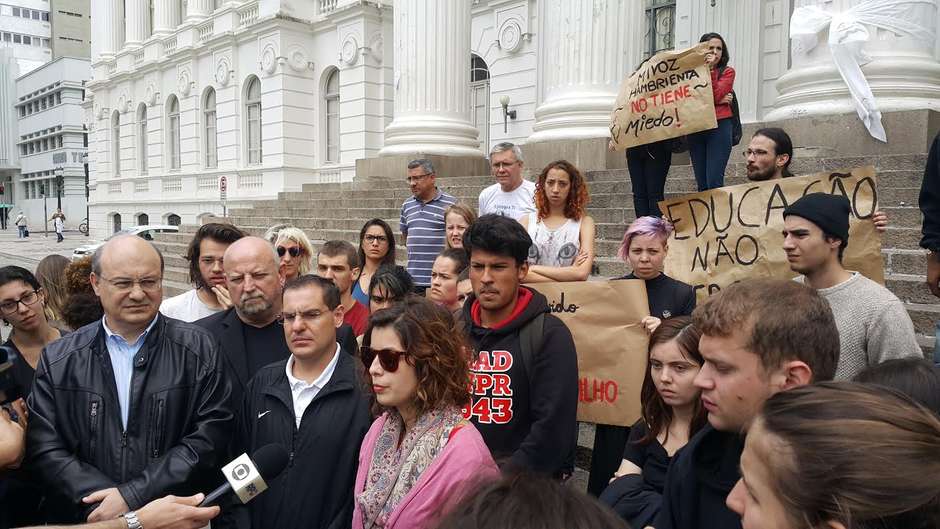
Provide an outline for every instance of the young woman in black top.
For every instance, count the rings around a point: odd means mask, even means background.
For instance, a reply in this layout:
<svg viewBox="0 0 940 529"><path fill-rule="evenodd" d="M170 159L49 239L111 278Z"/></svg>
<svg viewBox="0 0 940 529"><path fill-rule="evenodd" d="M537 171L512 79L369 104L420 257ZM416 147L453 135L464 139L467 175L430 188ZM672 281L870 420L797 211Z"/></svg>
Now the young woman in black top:
<svg viewBox="0 0 940 529"><path fill-rule="evenodd" d="M633 527L645 527L654 521L661 505L661 497L670 460L708 420L700 399L700 390L692 383L702 364L702 358L698 350L700 334L687 315L663 320L650 337L648 367L641 391L642 418L632 426L620 466L600 499L613 508Z"/></svg>
<svg viewBox="0 0 940 529"><path fill-rule="evenodd" d="M649 333L653 332L662 320L681 315L690 315L695 307L695 292L691 286L666 276L663 272L663 265L668 252L668 239L673 230L671 224L659 217L646 216L636 219L626 230L619 252L620 257L633 268L631 273L618 279L640 279L645 280L650 314L643 322ZM621 461L623 449L629 435L629 428L609 425L598 425L595 430L595 440L588 486L588 492L597 496L606 488L611 477Z"/></svg>

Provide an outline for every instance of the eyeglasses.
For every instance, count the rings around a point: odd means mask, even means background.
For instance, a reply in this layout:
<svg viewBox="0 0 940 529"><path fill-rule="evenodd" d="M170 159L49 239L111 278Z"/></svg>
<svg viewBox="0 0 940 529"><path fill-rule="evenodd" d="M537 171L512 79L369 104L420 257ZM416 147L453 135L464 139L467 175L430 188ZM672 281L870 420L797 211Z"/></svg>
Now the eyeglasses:
<svg viewBox="0 0 940 529"><path fill-rule="evenodd" d="M303 249L299 247L292 247L288 248L281 246L277 246L276 250L279 257L283 257L287 253L292 257L296 258L304 253Z"/></svg>
<svg viewBox="0 0 940 529"><path fill-rule="evenodd" d="M280 323L283 325L291 325L295 320L306 321L314 321L327 313L319 310L309 310L311 311L306 311L294 313L282 313L279 318Z"/></svg>
<svg viewBox="0 0 940 529"><path fill-rule="evenodd" d="M381 366L384 371L394 373L399 368L399 361L401 357L407 355L407 352L390 349L375 349L363 345L360 349L361 358L367 370L371 367L374 359L378 357Z"/></svg>
<svg viewBox="0 0 940 529"><path fill-rule="evenodd" d="M374 242L385 243L389 240L385 235L373 235L365 235L364 240L370 244Z"/></svg>
<svg viewBox="0 0 940 529"><path fill-rule="evenodd" d="M7 315L12 314L16 312L20 303L27 307L35 304L40 299L38 294L40 290L34 290L25 294L18 299L5 302L0 305L0 312Z"/></svg>
<svg viewBox="0 0 940 529"><path fill-rule="evenodd" d="M99 279L103 280L111 284L114 289L120 292L130 292L134 287L134 285L139 285L140 289L145 292L154 292L160 290L162 283L162 278L145 278L138 280L133 280L124 278L112 279L99 276Z"/></svg>
<svg viewBox="0 0 940 529"><path fill-rule="evenodd" d="M406 178L406 182L411 183L420 181L427 177L432 175L434 173L427 173L429 174L414 175Z"/></svg>
<svg viewBox="0 0 940 529"><path fill-rule="evenodd" d="M747 149L741 153L745 156L743 157L748 157L752 155L760 157L765 156L772 153L768 151L759 149Z"/></svg>
<svg viewBox="0 0 940 529"><path fill-rule="evenodd" d="M495 169L507 169L518 163L518 161L513 161L515 162L503 162L495 163L491 164L492 168Z"/></svg>

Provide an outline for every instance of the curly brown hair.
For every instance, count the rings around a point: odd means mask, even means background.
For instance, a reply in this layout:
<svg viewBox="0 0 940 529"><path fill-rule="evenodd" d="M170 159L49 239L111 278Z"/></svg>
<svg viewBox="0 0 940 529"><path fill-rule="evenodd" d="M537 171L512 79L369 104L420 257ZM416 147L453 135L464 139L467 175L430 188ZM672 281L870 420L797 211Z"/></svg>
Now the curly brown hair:
<svg viewBox="0 0 940 529"><path fill-rule="evenodd" d="M93 289L90 283L91 265L92 260L91 256L87 256L80 259L73 261L67 266L65 271L66 283L66 289L69 295L80 293L89 293L94 295Z"/></svg>
<svg viewBox="0 0 940 529"><path fill-rule="evenodd" d="M547 218L550 213L550 208L547 197L544 191L544 185L549 171L553 169L564 171L569 176L571 185L567 198L564 213L566 218L578 220L584 216L586 207L590 201L586 180L578 168L566 160L558 160L548 164L539 175L535 190L535 201L538 221Z"/></svg>
<svg viewBox="0 0 940 529"><path fill-rule="evenodd" d="M470 401L469 347L464 333L454 332L456 325L451 313L423 297L409 295L404 301L372 314L362 342L363 347L370 347L373 329L391 327L399 337L407 354L403 358L414 367L418 378L418 386L415 405L418 416L432 409L448 406L462 407Z"/></svg>

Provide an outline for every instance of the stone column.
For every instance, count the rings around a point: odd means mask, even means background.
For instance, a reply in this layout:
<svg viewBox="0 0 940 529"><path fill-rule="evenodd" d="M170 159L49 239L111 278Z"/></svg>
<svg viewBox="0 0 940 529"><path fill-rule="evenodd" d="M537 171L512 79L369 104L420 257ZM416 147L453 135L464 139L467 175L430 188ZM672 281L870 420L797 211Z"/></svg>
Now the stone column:
<svg viewBox="0 0 940 529"><path fill-rule="evenodd" d="M187 5L186 22L189 23L196 23L208 17L212 13L214 5L213 0L189 0Z"/></svg>
<svg viewBox="0 0 940 529"><path fill-rule="evenodd" d="M95 35L101 38L91 40L98 43L95 50L97 54L96 59L109 59L124 46L124 5L122 0L101 0L92 3L92 23Z"/></svg>
<svg viewBox="0 0 940 529"><path fill-rule="evenodd" d="M155 36L160 35L165 35L174 32L181 22L181 5L179 0L155 0L154 9L154 17L153 32Z"/></svg>
<svg viewBox="0 0 940 529"><path fill-rule="evenodd" d="M639 64L643 45L644 13L643 2L616 0L547 0L539 3L539 71L543 80L535 113L536 120L528 142L608 137L610 116L622 79Z"/></svg>
<svg viewBox="0 0 940 529"><path fill-rule="evenodd" d="M127 0L125 4L126 10L126 46L139 46L150 37L150 13L148 0Z"/></svg>
<svg viewBox="0 0 940 529"><path fill-rule="evenodd" d="M385 129L385 142L379 156L419 153L455 156L481 156L477 130L470 121L469 81L471 5L470 0L398 0L394 5L394 119ZM357 42L346 40L340 52L341 58L358 54Z"/></svg>
<svg viewBox="0 0 940 529"><path fill-rule="evenodd" d="M923 30L919 38L882 29L869 24L863 24L870 36L862 48L872 61L862 65L861 70L871 88L879 112L925 109L940 110L940 65L936 57L938 8L936 4L913 3L906 5L908 19L912 18L917 22L901 24L903 28ZM776 82L779 93L773 109L765 117L766 122L798 117L855 113L856 109L848 89L835 65L828 41L828 28L817 34L818 41L813 48L798 40L790 40L792 60L791 68ZM814 5L833 13L844 13L864 0L797 0L795 8Z"/></svg>

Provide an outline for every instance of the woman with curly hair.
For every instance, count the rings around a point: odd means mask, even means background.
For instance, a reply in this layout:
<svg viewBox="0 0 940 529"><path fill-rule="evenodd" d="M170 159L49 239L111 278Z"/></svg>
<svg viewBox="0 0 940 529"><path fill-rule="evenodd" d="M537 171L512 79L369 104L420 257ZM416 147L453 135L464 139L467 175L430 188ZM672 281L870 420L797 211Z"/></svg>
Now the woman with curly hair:
<svg viewBox="0 0 940 529"><path fill-rule="evenodd" d="M429 528L481 480L495 478L500 473L478 430L462 416L462 407L469 403L470 380L468 349L461 333L453 333L455 323L450 313L423 298L409 296L405 301L371 315L369 327L364 335L361 357L369 372L377 403L384 411L372 425L361 446L354 496L353 529Z"/></svg>
<svg viewBox="0 0 940 529"><path fill-rule="evenodd" d="M590 275L594 260L595 222L585 211L589 198L586 181L580 171L568 161L561 160L549 163L539 175L535 191L536 210L534 219L528 214L519 220L527 230L533 242L528 256L529 268L523 283L558 281L585 281Z"/></svg>
<svg viewBox="0 0 940 529"><path fill-rule="evenodd" d="M68 297L63 312L63 318L66 325L71 329L76 330L88 324L99 321L103 316L103 308L90 283L89 277L91 272L91 256L87 256L81 259L71 262L66 268L65 274Z"/></svg>

